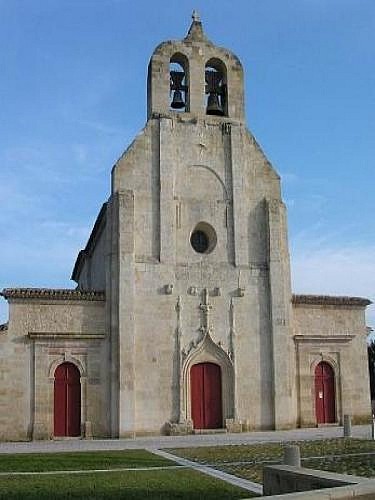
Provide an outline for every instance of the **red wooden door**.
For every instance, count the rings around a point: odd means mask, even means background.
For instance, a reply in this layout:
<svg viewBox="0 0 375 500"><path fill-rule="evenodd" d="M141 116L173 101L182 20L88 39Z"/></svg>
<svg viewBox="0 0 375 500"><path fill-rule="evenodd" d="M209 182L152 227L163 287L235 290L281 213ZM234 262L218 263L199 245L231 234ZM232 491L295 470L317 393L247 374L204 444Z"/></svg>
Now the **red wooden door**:
<svg viewBox="0 0 375 500"><path fill-rule="evenodd" d="M54 436L80 436L81 432L81 393L80 374L78 369L71 363L63 363L57 367L55 371L54 392Z"/></svg>
<svg viewBox="0 0 375 500"><path fill-rule="evenodd" d="M317 422L318 424L325 423L333 423L336 421L335 414L335 381L333 369L327 362L320 362L315 369L315 394L316 416Z"/></svg>
<svg viewBox="0 0 375 500"><path fill-rule="evenodd" d="M191 411L194 429L213 429L222 427L222 401L221 378L221 371L218 365L211 363L200 363L192 366L190 374L191 394Z"/></svg>

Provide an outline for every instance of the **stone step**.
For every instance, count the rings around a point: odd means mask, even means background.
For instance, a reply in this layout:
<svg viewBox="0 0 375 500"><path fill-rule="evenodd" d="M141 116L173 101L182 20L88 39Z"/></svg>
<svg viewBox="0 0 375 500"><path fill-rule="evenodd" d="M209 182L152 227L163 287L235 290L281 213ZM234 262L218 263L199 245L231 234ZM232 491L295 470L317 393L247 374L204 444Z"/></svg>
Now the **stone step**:
<svg viewBox="0 0 375 500"><path fill-rule="evenodd" d="M193 434L220 434L227 433L227 429L223 428L225 429L195 429L193 430Z"/></svg>

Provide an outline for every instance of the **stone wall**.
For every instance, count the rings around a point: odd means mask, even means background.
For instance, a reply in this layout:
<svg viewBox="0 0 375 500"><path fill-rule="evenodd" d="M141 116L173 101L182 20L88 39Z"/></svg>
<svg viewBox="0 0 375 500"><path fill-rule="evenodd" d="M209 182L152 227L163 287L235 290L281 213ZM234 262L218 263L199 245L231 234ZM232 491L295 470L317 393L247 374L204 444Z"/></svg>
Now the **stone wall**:
<svg viewBox="0 0 375 500"><path fill-rule="evenodd" d="M364 306L354 305L349 298L342 298L341 304L339 298L327 297L320 300L320 305L317 297L316 304L294 304L293 311L293 319L294 335L297 351L297 374L299 378L299 410L301 426L311 426L316 424L315 409L315 399L314 374L316 365L322 361L328 362L335 372L336 419L338 423L342 423L343 415L348 414L352 416L353 423L364 423L369 421L371 414L367 353L366 332Z"/></svg>
<svg viewBox="0 0 375 500"><path fill-rule="evenodd" d="M366 478L348 475L332 473L324 471L295 467L291 466L282 465L278 466L266 466L263 471L263 488L264 498L280 498L294 500L292 499L330 500L334 498L344 500L353 498L359 498L365 500L369 500L375 498L375 480L370 480Z"/></svg>
<svg viewBox="0 0 375 500"><path fill-rule="evenodd" d="M118 219L112 226L121 236L111 235L117 246L113 256L127 278L119 283L119 321L124 313L129 320L119 332L120 376L125 391L135 387L135 414L121 420L128 425L123 433L132 433L131 422L136 422L136 432L159 432L164 422L190 419L189 375L184 375L187 360L203 339L201 305L203 289L209 290L211 338L217 347L217 355L207 354L207 361L223 354L231 368L224 386L235 380L235 388L223 393L224 405L223 419L233 418L245 421L251 429L296 426L295 371L294 348L290 323L290 280L284 208L280 198L279 179L247 129L237 124L224 128L216 116L190 121L186 118L172 115L150 121L113 170L113 198L125 199L122 206L111 200L113 220ZM203 255L193 251L189 235L202 220L215 230L216 245L214 251ZM130 368L130 361L136 370L121 373L121 364ZM127 343L126 357L121 357L121 343ZM273 307L277 312L270 325L270 311ZM127 398L124 408L134 407ZM178 301L181 307L180 316L176 311ZM118 326L113 325L113 340ZM268 229L272 213L272 230Z"/></svg>
<svg viewBox="0 0 375 500"><path fill-rule="evenodd" d="M104 299L90 300L75 297L69 300L69 293L63 299L61 294L57 298L34 296L37 292L33 289L27 297L7 297L10 303L8 329L0 333L0 349L1 353L0 376L1 385L0 394L0 440L46 439L53 437L53 407L54 371L59 364L65 361L69 361L76 365L81 375L81 419L83 436L88 425L96 436L108 436L108 416L106 410L108 403L108 378L107 347L104 310L105 303Z"/></svg>

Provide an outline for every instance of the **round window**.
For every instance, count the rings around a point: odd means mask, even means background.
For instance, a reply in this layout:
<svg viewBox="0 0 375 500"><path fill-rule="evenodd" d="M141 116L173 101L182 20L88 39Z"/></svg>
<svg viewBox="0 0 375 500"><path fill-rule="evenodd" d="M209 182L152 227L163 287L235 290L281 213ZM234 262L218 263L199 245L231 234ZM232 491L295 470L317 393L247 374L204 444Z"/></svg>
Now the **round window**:
<svg viewBox="0 0 375 500"><path fill-rule="evenodd" d="M200 222L194 229L191 233L190 242L194 250L198 253L202 253L206 254L211 252L215 248L217 241L216 233L212 226L204 222Z"/></svg>

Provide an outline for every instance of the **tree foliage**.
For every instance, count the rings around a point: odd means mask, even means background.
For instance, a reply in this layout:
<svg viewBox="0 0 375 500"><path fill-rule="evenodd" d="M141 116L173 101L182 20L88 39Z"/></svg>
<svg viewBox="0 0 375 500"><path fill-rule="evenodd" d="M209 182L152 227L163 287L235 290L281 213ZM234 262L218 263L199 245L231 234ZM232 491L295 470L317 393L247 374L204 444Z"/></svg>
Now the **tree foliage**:
<svg viewBox="0 0 375 500"><path fill-rule="evenodd" d="M370 383L371 399L375 401L375 339L373 339L369 345L368 343L368 357L369 371Z"/></svg>

